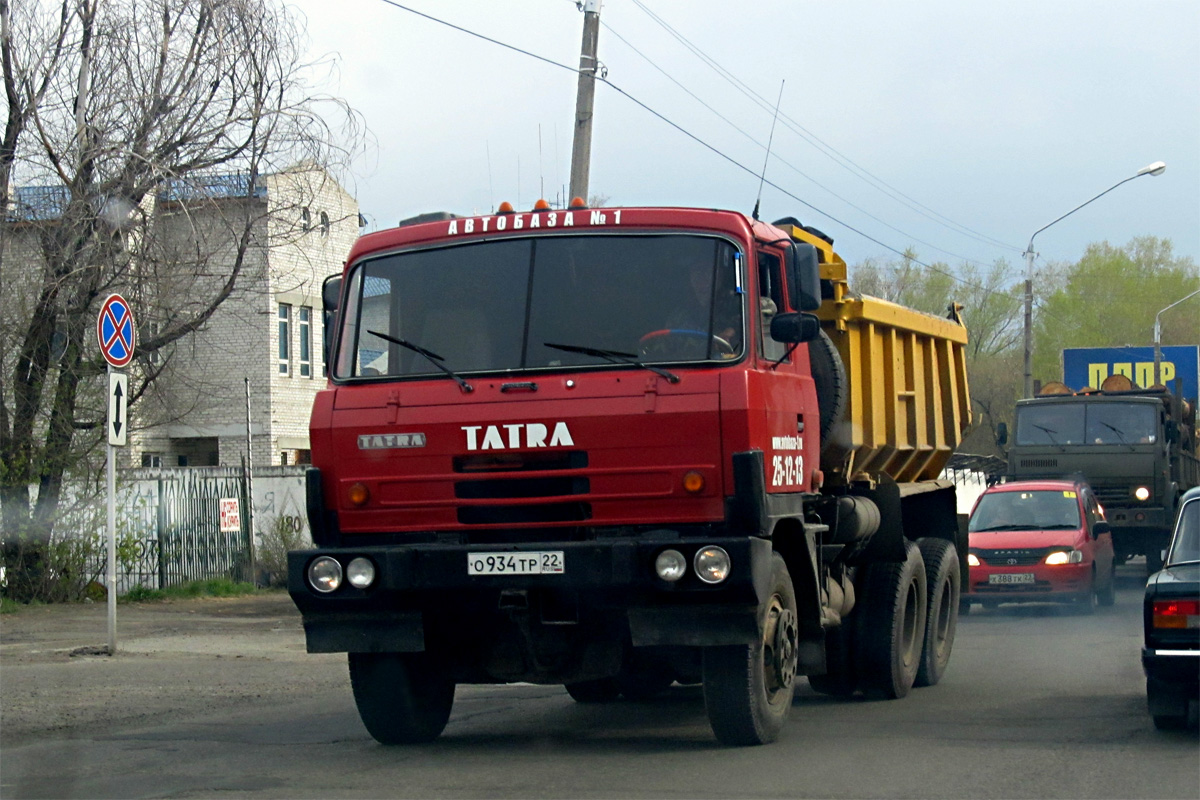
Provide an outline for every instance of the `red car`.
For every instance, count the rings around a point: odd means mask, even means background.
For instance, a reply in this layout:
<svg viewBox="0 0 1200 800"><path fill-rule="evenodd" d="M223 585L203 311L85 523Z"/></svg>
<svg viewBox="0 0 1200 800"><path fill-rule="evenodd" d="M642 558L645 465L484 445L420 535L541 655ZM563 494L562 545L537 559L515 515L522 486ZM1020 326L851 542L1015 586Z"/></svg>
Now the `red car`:
<svg viewBox="0 0 1200 800"><path fill-rule="evenodd" d="M1072 602L1085 613L1093 613L1097 604L1112 605L1114 601L1114 556L1110 528L1092 489L1086 483L1058 480L1008 482L987 489L977 500L969 520L969 592L965 600L991 608L1003 602Z"/></svg>

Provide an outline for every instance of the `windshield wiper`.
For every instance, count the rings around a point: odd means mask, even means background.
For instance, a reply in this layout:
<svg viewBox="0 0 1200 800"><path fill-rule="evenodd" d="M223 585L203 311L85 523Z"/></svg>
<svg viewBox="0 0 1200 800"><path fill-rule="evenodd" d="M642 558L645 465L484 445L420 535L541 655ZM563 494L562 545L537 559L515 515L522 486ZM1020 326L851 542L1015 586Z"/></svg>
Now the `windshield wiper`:
<svg viewBox="0 0 1200 800"><path fill-rule="evenodd" d="M1031 423L1034 427L1046 433L1051 440L1052 443L1057 445L1059 444L1053 435L1058 431L1036 424L1037 423Z"/></svg>
<svg viewBox="0 0 1200 800"><path fill-rule="evenodd" d="M635 354L590 347L543 342L544 346L562 351L587 355L604 359L612 363L627 364L648 370L665 378L672 384L680 382L680 377L664 369L649 365L639 360Z"/></svg>
<svg viewBox="0 0 1200 800"><path fill-rule="evenodd" d="M380 338L406 348L427 358L435 367L456 381L463 390L468 393L473 391L473 387L462 378L441 363L445 358L413 343L375 330L368 330L367 332Z"/></svg>
<svg viewBox="0 0 1200 800"><path fill-rule="evenodd" d="M1122 444L1130 446L1131 450L1136 451L1136 450L1131 443L1127 441L1122 431L1118 428L1106 422L1101 421L1100 423L1102 426L1111 430L1117 434Z"/></svg>

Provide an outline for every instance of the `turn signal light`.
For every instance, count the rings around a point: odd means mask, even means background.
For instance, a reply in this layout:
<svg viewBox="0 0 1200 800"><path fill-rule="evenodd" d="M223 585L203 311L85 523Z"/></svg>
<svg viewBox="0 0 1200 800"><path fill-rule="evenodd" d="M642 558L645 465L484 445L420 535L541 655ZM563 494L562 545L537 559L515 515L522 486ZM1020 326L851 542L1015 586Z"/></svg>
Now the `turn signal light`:
<svg viewBox="0 0 1200 800"><path fill-rule="evenodd" d="M1200 628L1200 600L1170 600L1166 601L1154 601L1152 606L1153 628L1193 629Z"/></svg>
<svg viewBox="0 0 1200 800"><path fill-rule="evenodd" d="M348 499L351 504L357 506L362 506L366 504L369 498L369 491L366 485L360 482L356 482L349 487L348 492Z"/></svg>
<svg viewBox="0 0 1200 800"><path fill-rule="evenodd" d="M705 483L704 475L696 471L690 471L683 476L683 488L689 493L695 494L700 492L704 489Z"/></svg>

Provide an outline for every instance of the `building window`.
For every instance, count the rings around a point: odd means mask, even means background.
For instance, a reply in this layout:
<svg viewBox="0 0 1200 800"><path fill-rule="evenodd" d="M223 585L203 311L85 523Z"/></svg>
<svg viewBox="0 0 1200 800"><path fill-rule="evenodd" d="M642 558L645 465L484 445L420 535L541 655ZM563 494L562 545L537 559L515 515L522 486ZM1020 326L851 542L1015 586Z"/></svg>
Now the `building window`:
<svg viewBox="0 0 1200 800"><path fill-rule="evenodd" d="M279 374L284 375L290 374L290 339L291 305L281 303L278 307L278 352Z"/></svg>
<svg viewBox="0 0 1200 800"><path fill-rule="evenodd" d="M311 308L301 306L299 310L299 360L300 376L305 377L312 377L311 352Z"/></svg>
<svg viewBox="0 0 1200 800"><path fill-rule="evenodd" d="M162 467L162 455L158 453L143 452L141 458L142 467Z"/></svg>
<svg viewBox="0 0 1200 800"><path fill-rule="evenodd" d="M306 206L301 208L300 217L302 230L308 232L311 227L310 212L309 208Z"/></svg>
<svg viewBox="0 0 1200 800"><path fill-rule="evenodd" d="M327 236L330 230L331 225L329 216L324 210L320 214L320 219L321 233L323 236Z"/></svg>
<svg viewBox="0 0 1200 800"><path fill-rule="evenodd" d="M160 323L156 322L148 322L148 338L152 340L157 338L161 329ZM160 357L158 349L150 351L147 355L147 361L150 366L158 366L160 363Z"/></svg>
<svg viewBox="0 0 1200 800"><path fill-rule="evenodd" d="M179 455L177 458L177 463L179 467L187 467L189 459L187 455Z"/></svg>

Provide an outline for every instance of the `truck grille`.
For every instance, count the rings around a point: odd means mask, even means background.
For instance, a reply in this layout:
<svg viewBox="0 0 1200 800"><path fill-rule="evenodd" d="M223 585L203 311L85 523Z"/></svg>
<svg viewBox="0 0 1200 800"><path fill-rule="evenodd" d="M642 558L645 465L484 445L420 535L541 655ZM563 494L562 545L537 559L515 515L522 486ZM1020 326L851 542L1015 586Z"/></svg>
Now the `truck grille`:
<svg viewBox="0 0 1200 800"><path fill-rule="evenodd" d="M1057 458L1020 458L1019 463L1020 467L1030 469L1058 469L1058 462Z"/></svg>
<svg viewBox="0 0 1200 800"><path fill-rule="evenodd" d="M1098 500L1105 508L1131 505L1132 498L1128 487L1100 487L1092 486L1093 490Z"/></svg>
<svg viewBox="0 0 1200 800"><path fill-rule="evenodd" d="M525 477L521 474L585 469L588 465L588 454L584 451L558 451L549 453L504 453L461 456L453 459L454 472L466 475L488 474L496 477L460 480L454 484L455 498L467 500L516 500L535 501L515 504L477 505L460 505L456 511L458 522L465 525L514 525L540 523L574 523L589 520L592 515L591 503L579 501L564 501L563 498L586 495L590 492L590 478L580 475L541 475Z"/></svg>

